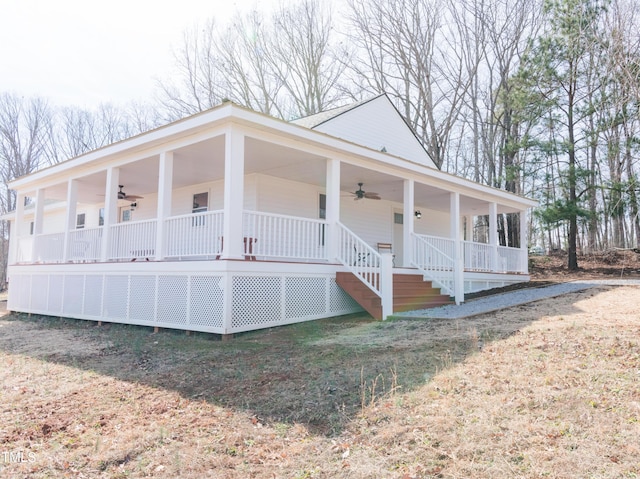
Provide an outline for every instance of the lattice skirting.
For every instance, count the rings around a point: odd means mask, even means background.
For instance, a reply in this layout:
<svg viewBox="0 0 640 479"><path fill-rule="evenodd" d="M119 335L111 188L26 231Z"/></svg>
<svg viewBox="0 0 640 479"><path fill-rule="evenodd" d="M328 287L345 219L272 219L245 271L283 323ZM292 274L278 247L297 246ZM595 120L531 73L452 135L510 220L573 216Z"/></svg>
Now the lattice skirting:
<svg viewBox="0 0 640 479"><path fill-rule="evenodd" d="M90 320L152 326L227 334L352 313L362 310L336 283L331 275L317 275L313 276L280 274L268 275L224 273L214 274L130 274L122 273L100 274L16 274L11 276L8 308L12 311Z"/></svg>

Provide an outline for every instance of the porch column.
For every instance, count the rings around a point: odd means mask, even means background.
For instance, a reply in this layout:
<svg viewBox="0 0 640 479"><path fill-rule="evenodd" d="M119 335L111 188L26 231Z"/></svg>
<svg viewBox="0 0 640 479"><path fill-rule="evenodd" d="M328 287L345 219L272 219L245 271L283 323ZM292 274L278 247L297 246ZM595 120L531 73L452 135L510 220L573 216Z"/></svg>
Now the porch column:
<svg viewBox="0 0 640 479"><path fill-rule="evenodd" d="M450 236L454 243L453 253L454 269L453 273L454 277L454 296L456 304L464 303L464 262L460 228L460 194L453 191L450 195Z"/></svg>
<svg viewBox="0 0 640 479"><path fill-rule="evenodd" d="M38 235L41 235L43 231L44 203L45 193L45 189L39 188L36 192L36 201L34 215L34 227L33 231L34 239L32 246L32 261L36 261L38 258Z"/></svg>
<svg viewBox="0 0 640 479"><path fill-rule="evenodd" d="M10 245L9 260L8 264L14 264L19 261L24 262L25 260L19 252L21 251L19 243L22 236L21 231L24 224L24 215L26 195L22 194L17 194L16 201L16 211L14 223L10 227Z"/></svg>
<svg viewBox="0 0 640 479"><path fill-rule="evenodd" d="M173 152L161 152L159 160L159 170L158 193L156 235L155 256L155 260L161 260L165 257L166 239L165 228L166 218L171 217L172 199L173 171L173 161L174 157Z"/></svg>
<svg viewBox="0 0 640 479"><path fill-rule="evenodd" d="M521 267L521 271L528 274L528 210L521 210L520 213L520 240L521 260L522 262Z"/></svg>
<svg viewBox="0 0 640 479"><path fill-rule="evenodd" d="M102 234L101 257L101 261L107 261L109 258L109 250L111 235L112 225L117 223L118 209L117 211L119 177L120 169L113 167L108 167L105 191L104 222Z"/></svg>
<svg viewBox="0 0 640 479"><path fill-rule="evenodd" d="M245 135L236 128L230 126L225 135L225 163L224 196L223 241L222 259L243 259L243 222L244 200L244 149Z"/></svg>
<svg viewBox="0 0 640 479"><path fill-rule="evenodd" d="M63 262L67 262L69 254L70 233L74 230L76 226L77 202L78 180L74 179L69 179L67 186L67 204L64 243L63 256Z"/></svg>
<svg viewBox="0 0 640 479"><path fill-rule="evenodd" d="M407 267L411 266L413 259L413 236L415 229L415 217L414 213L415 209L415 182L412 180L404 180L403 197L403 250L402 248L403 256L402 266Z"/></svg>
<svg viewBox="0 0 640 479"><path fill-rule="evenodd" d="M336 226L340 219L340 197L341 165L339 160L335 159L327 159L326 168L326 221L328 225L328 231L325 235L326 241L326 256L329 261L332 261L339 256L338 231Z"/></svg>
<svg viewBox="0 0 640 479"><path fill-rule="evenodd" d="M497 213L497 203L491 202L489 205L489 241L491 254L490 263L492 272L498 272L498 236Z"/></svg>

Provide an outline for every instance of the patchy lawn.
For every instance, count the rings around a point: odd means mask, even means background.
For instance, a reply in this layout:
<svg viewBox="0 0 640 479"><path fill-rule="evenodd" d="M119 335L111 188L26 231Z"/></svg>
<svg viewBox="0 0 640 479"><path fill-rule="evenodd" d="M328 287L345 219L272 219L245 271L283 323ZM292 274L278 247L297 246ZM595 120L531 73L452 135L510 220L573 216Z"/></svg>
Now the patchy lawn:
<svg viewBox="0 0 640 479"><path fill-rule="evenodd" d="M241 335L225 343L209 335L167 331L152 334L153 329L11 314L0 318L0 477L47 478L51 477L324 478L485 478L640 478L640 289L632 287L602 287L463 321L398 321L378 323L363 315L324 320Z"/></svg>

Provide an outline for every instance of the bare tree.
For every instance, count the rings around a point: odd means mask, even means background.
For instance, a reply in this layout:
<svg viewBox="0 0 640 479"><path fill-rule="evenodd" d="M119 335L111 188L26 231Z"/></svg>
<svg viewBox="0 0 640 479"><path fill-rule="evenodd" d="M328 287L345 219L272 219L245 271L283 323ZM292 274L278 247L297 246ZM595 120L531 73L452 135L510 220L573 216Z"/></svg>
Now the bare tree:
<svg viewBox="0 0 640 479"><path fill-rule="evenodd" d="M39 98L28 100L9 93L0 94L0 178L3 191L0 195L0 209L3 214L15 210L16 195L6 186L9 181L32 172L46 162L46 146L51 120L51 111L46 101ZM3 220L0 224L0 285L4 285L6 281L6 270L8 254L9 224Z"/></svg>
<svg viewBox="0 0 640 479"><path fill-rule="evenodd" d="M331 106L341 99L340 81L345 67L334 52L335 31L332 26L331 13L319 0L303 0L297 4L281 7L269 17L255 10L244 15L237 14L229 25L220 28L214 20L210 20L202 27L185 33L183 45L176 55L178 85L165 82L160 85L162 102L172 119L209 108L227 99L261 112L283 118L309 115Z"/></svg>

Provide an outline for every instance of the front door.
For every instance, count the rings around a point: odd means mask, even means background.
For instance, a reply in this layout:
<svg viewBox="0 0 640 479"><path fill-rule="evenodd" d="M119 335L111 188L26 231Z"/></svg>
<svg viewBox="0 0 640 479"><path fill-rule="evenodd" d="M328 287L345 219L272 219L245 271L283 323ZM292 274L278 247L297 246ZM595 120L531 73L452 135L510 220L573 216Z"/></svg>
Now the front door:
<svg viewBox="0 0 640 479"><path fill-rule="evenodd" d="M403 214L402 210L398 210L394 209L393 214L393 252L395 255L395 259L394 264L397 266L403 266L403 239L404 237Z"/></svg>

